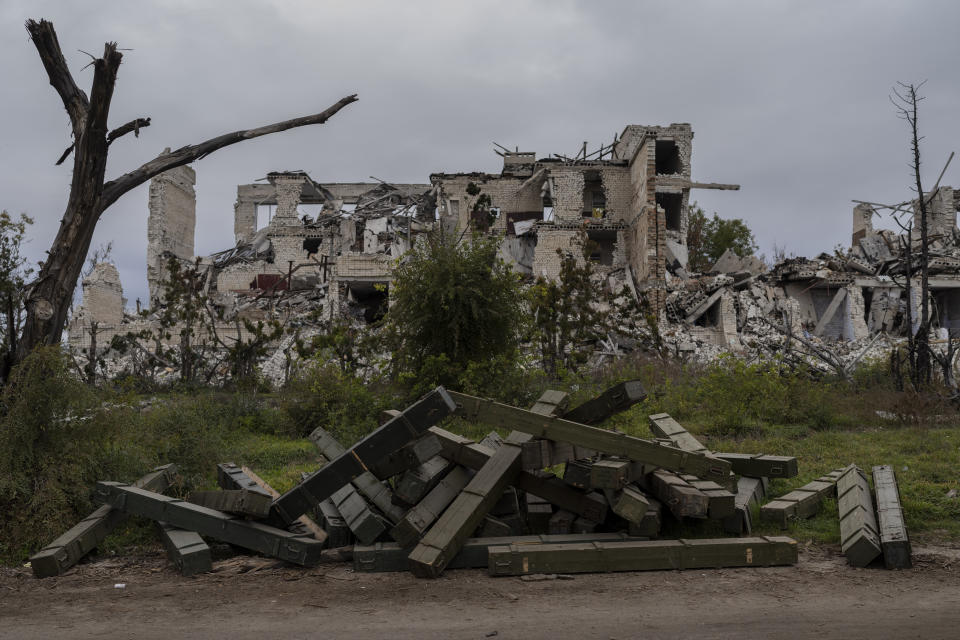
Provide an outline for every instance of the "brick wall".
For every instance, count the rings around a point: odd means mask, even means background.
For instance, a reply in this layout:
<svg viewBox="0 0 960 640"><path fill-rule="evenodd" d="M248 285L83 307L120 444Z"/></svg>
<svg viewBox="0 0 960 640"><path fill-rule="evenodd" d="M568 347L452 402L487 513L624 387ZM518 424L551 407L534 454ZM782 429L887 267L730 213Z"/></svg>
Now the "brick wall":
<svg viewBox="0 0 960 640"><path fill-rule="evenodd" d="M151 301L160 296L160 286L165 277L166 252L185 260L192 260L194 256L194 237L196 221L196 202L194 186L196 179L194 170L188 166L183 166L165 172L153 178L150 183L148 201L149 214L148 220L147 276Z"/></svg>
<svg viewBox="0 0 960 640"><path fill-rule="evenodd" d="M545 224L537 226L537 244L535 248L532 271L534 276L555 280L559 278L561 268L562 256L556 252L559 248L563 253L571 252L582 264L583 258L579 238L579 232L575 229L557 228L549 224Z"/></svg>
<svg viewBox="0 0 960 640"><path fill-rule="evenodd" d="M623 222L628 223L633 217L633 197L634 197L631 171L629 167L607 166L602 169L601 176L606 202L605 220L610 221Z"/></svg>
<svg viewBox="0 0 960 640"><path fill-rule="evenodd" d="M559 223L582 223L584 202L583 198L584 188L584 176L581 168L575 167L558 166L549 168L548 175L552 183L553 205L554 220Z"/></svg>
<svg viewBox="0 0 960 640"><path fill-rule="evenodd" d="M506 214L538 212L542 215L543 208L540 181L533 181L525 189L520 189L526 180L513 177L503 177L493 174L468 174L470 175L434 176L442 188L438 204L441 217L456 216L456 229L463 230L469 227L470 213L477 197L467 194L467 186L472 182L481 189L481 193L491 197L491 207L500 208L501 216L493 223L492 230L506 231ZM452 202L457 203L454 209Z"/></svg>

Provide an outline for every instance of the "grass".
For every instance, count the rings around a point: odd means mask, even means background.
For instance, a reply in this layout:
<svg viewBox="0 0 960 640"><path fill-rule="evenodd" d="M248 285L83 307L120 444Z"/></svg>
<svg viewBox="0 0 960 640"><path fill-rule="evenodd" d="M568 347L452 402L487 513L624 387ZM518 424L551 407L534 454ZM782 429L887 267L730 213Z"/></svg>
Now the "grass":
<svg viewBox="0 0 960 640"><path fill-rule="evenodd" d="M769 497L781 495L835 469L855 463L869 475L872 466L886 464L893 466L897 478L908 531L919 539L960 541L960 499L946 497L949 490L960 488L960 426L883 425L854 429L819 431L796 425L771 425L740 437L716 435L714 425L702 419L685 421L681 424L713 451L759 453L796 456L799 464L799 476L788 479L771 480ZM818 515L808 520L794 521L785 533L799 539L830 543L840 543L836 501L828 500L823 503ZM652 437L645 420L646 413L641 405L628 412L628 418L619 420L618 429L639 437ZM754 530L762 535L782 535L780 527L760 522Z"/></svg>
<svg viewBox="0 0 960 640"><path fill-rule="evenodd" d="M374 428L380 409L403 407L396 390L379 389L327 369L279 394L251 394L204 390L157 394L143 407L143 398L93 390L75 380L53 351L39 356L18 382L4 389L0 404L0 511L9 517L0 520L0 562L19 563L92 510L88 492L97 479L132 481L156 465L176 461L185 481L172 492L183 497L191 490L216 487L216 463L230 461L249 467L281 493L294 486L302 473L318 469L316 448L303 436L322 424L347 447ZM873 465L891 464L897 473L908 528L915 539L960 542L960 499L945 497L950 489L960 489L960 420L942 420L957 410L934 394L894 394L875 367L872 379L850 385L789 373L774 367L725 362L699 370L667 362L621 361L601 375L569 377L550 386L571 392L571 407L618 381L639 377L650 392L648 400L602 425L639 437L650 437L646 416L667 411L712 450L797 456L800 476L771 482L770 496L782 494L836 468L855 462L868 472ZM791 524L786 532L762 523L755 528L757 534L788 534L800 540L836 544L839 535L835 502L827 500L816 517ZM153 525L133 518L105 542L102 552L157 545ZM491 428L451 418L442 427L479 441ZM721 534L715 525L669 526L663 535L701 536ZM886 422L876 417L877 408L899 417Z"/></svg>

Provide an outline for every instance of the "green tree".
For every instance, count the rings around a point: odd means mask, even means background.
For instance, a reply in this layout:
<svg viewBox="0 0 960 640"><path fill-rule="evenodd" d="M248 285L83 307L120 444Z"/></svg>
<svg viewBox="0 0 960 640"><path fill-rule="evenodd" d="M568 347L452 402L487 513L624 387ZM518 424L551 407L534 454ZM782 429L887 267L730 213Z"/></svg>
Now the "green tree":
<svg viewBox="0 0 960 640"><path fill-rule="evenodd" d="M722 219L715 212L711 218L707 216L703 209L694 202L688 219L687 240L689 269L694 272L706 272L729 249L741 257L753 255L758 248L753 233L742 219Z"/></svg>
<svg viewBox="0 0 960 640"><path fill-rule="evenodd" d="M419 384L456 384L459 377L479 363L498 362L508 367L516 362L524 319L524 312L519 277L498 256L500 238L478 234L460 239L439 230L423 238L405 257L404 262L396 269L390 293L391 306L384 320L386 344L391 349L393 372L401 376L413 374Z"/></svg>
<svg viewBox="0 0 960 640"><path fill-rule="evenodd" d="M2 352L2 364L0 364L0 380L5 381L8 377L14 362L22 327L24 314L23 297L26 280L32 273L20 251L27 226L34 221L23 213L16 219L3 210L0 214L0 325L3 329L0 333L0 352Z"/></svg>
<svg viewBox="0 0 960 640"><path fill-rule="evenodd" d="M589 257L595 245L582 234L580 240L582 255L578 257L572 253L557 250L561 260L561 268L558 280L540 278L530 290L531 305L535 319L536 339L539 345L544 368L549 375L556 376L562 367L567 368L575 367L583 362L593 349L593 343L610 329L610 300L603 297L593 279L594 269Z"/></svg>

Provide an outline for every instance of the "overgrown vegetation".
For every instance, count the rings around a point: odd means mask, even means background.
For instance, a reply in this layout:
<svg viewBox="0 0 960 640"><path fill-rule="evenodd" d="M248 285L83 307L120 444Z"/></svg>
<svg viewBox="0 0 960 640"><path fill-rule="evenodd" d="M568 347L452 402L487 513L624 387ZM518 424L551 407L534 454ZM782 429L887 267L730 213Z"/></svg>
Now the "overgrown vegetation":
<svg viewBox="0 0 960 640"><path fill-rule="evenodd" d="M525 319L520 282L516 273L498 257L499 241L497 237L477 234L464 238L438 231L429 235L409 252L395 271L391 295L392 305L385 319L382 344L390 354L389 370L400 383L422 390L441 384L460 386L461 378L477 380L481 387L503 375L512 375L518 366L520 341Z"/></svg>
<svg viewBox="0 0 960 640"><path fill-rule="evenodd" d="M703 273L709 271L717 260L729 249L740 257L754 255L758 248L752 232L742 219L722 219L716 212L710 218L700 206L693 202L690 209L687 232L688 266L691 271Z"/></svg>
<svg viewBox="0 0 960 640"><path fill-rule="evenodd" d="M14 363L24 316L23 295L26 281L33 271L21 253L21 246L24 240L27 227L34 221L23 213L17 219L4 210L0 212L0 382L6 380Z"/></svg>

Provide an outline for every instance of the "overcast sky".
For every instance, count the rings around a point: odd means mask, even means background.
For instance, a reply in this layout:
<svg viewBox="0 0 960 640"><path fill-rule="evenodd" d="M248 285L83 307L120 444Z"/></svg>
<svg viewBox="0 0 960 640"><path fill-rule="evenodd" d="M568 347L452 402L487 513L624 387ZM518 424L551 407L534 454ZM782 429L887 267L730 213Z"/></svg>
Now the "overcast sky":
<svg viewBox="0 0 960 640"><path fill-rule="evenodd" d="M926 82L920 116L925 180L931 186L951 150L960 150L960 2L587 2L543 1L347 2L239 0L70 1L4 0L0 5L0 110L0 208L35 217L27 254L38 260L49 246L67 200L72 160L57 168L53 163L70 142L68 118L22 25L28 17L51 19L78 84L88 92L92 74L85 51L101 56L104 42L114 39L125 50L111 110L112 128L139 116L153 118L139 138L127 136L111 147L108 179L136 167L167 147L175 148L227 132L320 111L345 95L357 93L360 99L322 126L302 128L229 147L193 165L197 172L197 253L206 254L232 246L235 185L254 181L273 170L304 169L319 181L367 181L371 175L396 182L427 182L430 171L500 170L491 141L544 155L575 152L585 139L593 149L629 124L691 123L695 132L692 162L694 180L742 184L740 192L695 191L693 195L708 211L747 220L763 252L771 255L774 243L800 255L813 255L850 240L852 198L894 203L910 197L908 130L887 98L895 81ZM128 299L145 298L147 185L127 194L104 214L92 246L112 241ZM960 159L951 166L943 183L960 186Z"/></svg>

